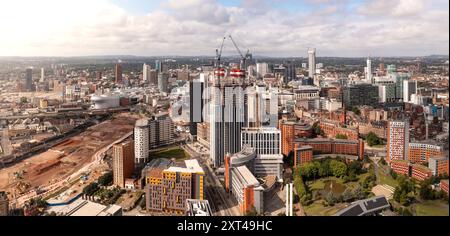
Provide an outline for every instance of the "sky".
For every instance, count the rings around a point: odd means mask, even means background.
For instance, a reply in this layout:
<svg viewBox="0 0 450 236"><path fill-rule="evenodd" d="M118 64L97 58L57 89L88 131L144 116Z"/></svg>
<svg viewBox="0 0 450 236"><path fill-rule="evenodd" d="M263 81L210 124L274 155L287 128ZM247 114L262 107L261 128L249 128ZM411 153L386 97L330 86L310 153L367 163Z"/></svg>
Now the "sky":
<svg viewBox="0 0 450 236"><path fill-rule="evenodd" d="M285 56L306 57L308 47L317 48L317 56L364 57L368 55L384 57L391 56L422 56L438 54L449 55L449 0L443 0L38 0L0 0L0 56L82 56L105 55L168 56L187 56L214 55L224 36L231 34L243 51L249 50L256 56ZM225 45L224 55L237 55L236 50L228 40Z"/></svg>

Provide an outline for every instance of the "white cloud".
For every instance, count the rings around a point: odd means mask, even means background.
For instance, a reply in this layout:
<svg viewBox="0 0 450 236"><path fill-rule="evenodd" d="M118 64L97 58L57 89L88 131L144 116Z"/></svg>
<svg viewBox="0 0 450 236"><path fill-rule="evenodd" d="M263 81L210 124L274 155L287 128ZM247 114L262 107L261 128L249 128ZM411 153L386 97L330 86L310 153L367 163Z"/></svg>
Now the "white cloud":
<svg viewBox="0 0 450 236"><path fill-rule="evenodd" d="M143 16L135 16L107 0L39 0L4 1L0 10L0 27L5 37L0 38L0 55L47 56L53 55L62 56L112 54L157 55L213 55L223 36L232 33L243 50L250 49L256 54L273 55L305 56L307 47L317 47L319 55L336 56L363 56L369 53L376 55L422 55L440 53L448 53L449 27L448 16L448 3L439 0L429 3L419 0L377 0L369 1L356 8L349 8L348 1L328 0L305 0L314 5L313 11L295 11L270 7L286 0L269 0L263 1L245 0L238 6L226 7L213 0L168 0L160 9ZM236 53L232 45L228 44L224 53ZM447 9L432 6L437 2L447 6Z"/></svg>

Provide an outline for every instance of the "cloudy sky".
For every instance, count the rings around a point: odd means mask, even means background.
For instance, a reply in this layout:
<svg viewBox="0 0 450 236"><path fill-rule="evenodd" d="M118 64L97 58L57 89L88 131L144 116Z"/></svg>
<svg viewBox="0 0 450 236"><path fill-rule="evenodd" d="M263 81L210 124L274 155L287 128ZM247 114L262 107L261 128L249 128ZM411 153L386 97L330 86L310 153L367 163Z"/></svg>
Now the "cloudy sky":
<svg viewBox="0 0 450 236"><path fill-rule="evenodd" d="M0 0L0 56L75 56L98 55L129 55L150 56L173 55L213 55L224 35L232 34L243 50L250 49L254 55L273 56L306 56L307 47L316 47L319 56L366 56L370 54L374 56L418 56L434 54L449 54L449 0L443 0L38 0ZM235 54L231 43L226 43L225 54Z"/></svg>

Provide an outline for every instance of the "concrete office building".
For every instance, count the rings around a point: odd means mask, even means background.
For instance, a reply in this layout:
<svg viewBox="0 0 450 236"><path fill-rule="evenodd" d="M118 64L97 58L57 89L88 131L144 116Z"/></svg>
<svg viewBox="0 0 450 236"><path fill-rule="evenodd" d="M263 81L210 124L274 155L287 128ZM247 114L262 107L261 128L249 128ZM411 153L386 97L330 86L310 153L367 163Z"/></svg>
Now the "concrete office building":
<svg viewBox="0 0 450 236"><path fill-rule="evenodd" d="M270 175L275 176L279 179L282 179L283 167L283 157L281 147L281 131L276 128L266 127L262 127L258 128L243 128L241 136L242 143L242 147L247 146L254 148L257 156L254 165L254 174L259 177L269 176Z"/></svg>
<svg viewBox="0 0 450 236"><path fill-rule="evenodd" d="M169 145L173 144L174 140L174 126L173 122L168 113L160 113L153 116L149 123L149 148L151 149Z"/></svg>
<svg viewBox="0 0 450 236"><path fill-rule="evenodd" d="M418 87L417 81L413 80L404 80L403 83L403 102L404 102L408 103L412 101L411 96L412 95L417 93Z"/></svg>
<svg viewBox="0 0 450 236"><path fill-rule="evenodd" d="M41 76L40 80L41 84L43 82L45 82L45 69L43 68L41 68Z"/></svg>
<svg viewBox="0 0 450 236"><path fill-rule="evenodd" d="M167 73L159 73L158 76L158 88L160 92L166 93L170 92L168 90L169 74Z"/></svg>
<svg viewBox="0 0 450 236"><path fill-rule="evenodd" d="M149 119L142 119L137 121L135 127L134 131L134 135L135 141L134 140L135 148L135 164L138 165L142 165L148 162L149 158L149 149L150 151L149 143L150 139L149 126Z"/></svg>
<svg viewBox="0 0 450 236"><path fill-rule="evenodd" d="M197 135L197 128L198 124L203 122L203 104L204 106L203 96L205 83L198 81L193 81L189 83L190 101L190 134L194 136Z"/></svg>
<svg viewBox="0 0 450 236"><path fill-rule="evenodd" d="M258 63L256 64L257 78L262 79L265 75L269 73L269 67L268 63Z"/></svg>
<svg viewBox="0 0 450 236"><path fill-rule="evenodd" d="M155 63L155 68L157 72L158 73L164 72L163 71L162 65L163 66L161 61L160 60L156 60Z"/></svg>
<svg viewBox="0 0 450 236"><path fill-rule="evenodd" d="M123 81L123 76L122 65L120 64L116 64L115 67L115 77L116 81L115 79L116 84L121 84Z"/></svg>
<svg viewBox="0 0 450 236"><path fill-rule="evenodd" d="M25 81L26 85L25 87L28 93L29 92L33 91L33 85L32 74L32 70L33 69L30 68L26 69L25 77Z"/></svg>
<svg viewBox="0 0 450 236"><path fill-rule="evenodd" d="M387 151L386 160L389 164L393 160L408 160L409 134L409 121L392 121L388 123L387 134Z"/></svg>
<svg viewBox="0 0 450 236"><path fill-rule="evenodd" d="M143 67L143 80L144 82L148 82L152 79L150 78L151 72L151 66L146 64L144 64Z"/></svg>
<svg viewBox="0 0 450 236"><path fill-rule="evenodd" d="M309 67L309 77L313 79L316 72L316 49L314 48L310 48L312 49L308 49Z"/></svg>
<svg viewBox="0 0 450 236"><path fill-rule="evenodd" d="M358 106L369 105L373 106L373 105L378 103L379 99L379 91L378 86L375 86L371 84L355 84L344 88L344 102L347 107L354 107Z"/></svg>
<svg viewBox="0 0 450 236"><path fill-rule="evenodd" d="M368 57L367 62L366 73L366 77L365 75L366 80L368 83L372 83L372 84L375 82L371 79L373 78L372 69L372 63L370 57Z"/></svg>
<svg viewBox="0 0 450 236"><path fill-rule="evenodd" d="M113 181L114 185L125 189L125 183L126 179L131 178L134 170L135 165L134 150L134 141L127 141L113 146Z"/></svg>
<svg viewBox="0 0 450 236"><path fill-rule="evenodd" d="M179 167L171 166L166 169L155 169L154 171L150 171L147 177L148 181L145 187L146 206L148 211L162 212L179 215L186 215L186 201L189 199L193 199L204 200L204 178L205 174L203 170L200 166L197 160L186 160L183 167Z"/></svg>

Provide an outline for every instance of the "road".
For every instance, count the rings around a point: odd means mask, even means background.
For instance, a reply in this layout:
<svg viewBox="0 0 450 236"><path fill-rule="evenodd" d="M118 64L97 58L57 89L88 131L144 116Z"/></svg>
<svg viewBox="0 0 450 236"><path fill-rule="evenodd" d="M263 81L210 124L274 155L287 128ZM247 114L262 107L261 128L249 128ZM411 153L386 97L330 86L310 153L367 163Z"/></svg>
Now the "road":
<svg viewBox="0 0 450 236"><path fill-rule="evenodd" d="M198 153L194 150L188 146L182 146L183 149L190 154L192 158L197 160L200 164L205 172L206 180L206 195L210 202L212 208L215 209L217 216L240 216L241 214L238 207L236 202L226 193L220 181L205 159Z"/></svg>

